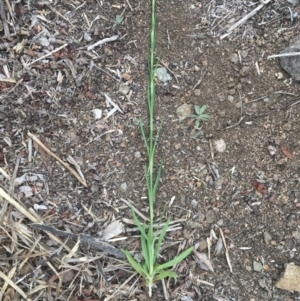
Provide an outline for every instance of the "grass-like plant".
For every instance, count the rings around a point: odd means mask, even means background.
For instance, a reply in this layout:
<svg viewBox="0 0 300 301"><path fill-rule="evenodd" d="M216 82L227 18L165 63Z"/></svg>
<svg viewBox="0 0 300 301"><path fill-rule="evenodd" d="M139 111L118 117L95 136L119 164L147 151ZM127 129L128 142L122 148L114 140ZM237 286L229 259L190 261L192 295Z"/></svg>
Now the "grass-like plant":
<svg viewBox="0 0 300 301"><path fill-rule="evenodd" d="M206 109L206 105L204 105L201 107L200 107L197 105L194 106L194 107L196 115L191 115L191 117L195 119L195 127L199 129L200 121L208 121L209 119L209 115L205 113L204 113Z"/></svg>
<svg viewBox="0 0 300 301"><path fill-rule="evenodd" d="M145 166L145 175L148 194L149 208L149 219L150 221L148 227L144 224L140 222L132 207L131 207L133 218L139 230L141 238L141 244L143 259L142 264L136 261L127 250L123 250L130 264L136 272L140 274L145 280L149 289L149 296L152 296L152 286L154 282L167 277L177 278L177 274L169 269L179 263L191 253L194 247L190 247L179 255L167 262L161 264L157 263L157 258L170 221L169 217L161 230L158 234L158 228L154 229L154 209L155 197L161 174L162 165L161 162L156 173L154 169L154 158L155 150L157 145L159 130L155 134L154 127L154 115L155 93L155 71L154 62L155 40L155 0L151 0L151 21L150 44L149 73L148 98L149 124L149 135L147 140L145 132L143 121L140 121L140 128L142 136L146 149L148 157L148 166Z"/></svg>

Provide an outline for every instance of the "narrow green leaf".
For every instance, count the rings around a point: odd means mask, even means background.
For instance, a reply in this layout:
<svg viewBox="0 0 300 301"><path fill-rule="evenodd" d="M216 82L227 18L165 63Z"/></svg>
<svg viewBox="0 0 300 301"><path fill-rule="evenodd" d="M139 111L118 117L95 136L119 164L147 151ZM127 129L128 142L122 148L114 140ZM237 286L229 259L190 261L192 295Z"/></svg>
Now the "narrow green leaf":
<svg viewBox="0 0 300 301"><path fill-rule="evenodd" d="M165 269L173 266L178 263L179 263L185 258L193 251L193 247L191 247L189 248L181 253L181 254L177 256L173 259L166 263L159 265L155 267L155 271L157 271Z"/></svg>
<svg viewBox="0 0 300 301"><path fill-rule="evenodd" d="M158 129L157 128L157 133L155 139L153 149L153 151L155 151L159 136L162 126L162 122L160 122L160 125Z"/></svg>
<svg viewBox="0 0 300 301"><path fill-rule="evenodd" d="M149 147L148 145L146 136L144 130L144 125L142 120L141 119L139 123L141 134L142 134L142 138L144 142L147 152L148 155L149 153Z"/></svg>
<svg viewBox="0 0 300 301"><path fill-rule="evenodd" d="M115 23L120 24L123 20L122 16L118 15L116 15Z"/></svg>
<svg viewBox="0 0 300 301"><path fill-rule="evenodd" d="M196 128L199 128L199 124L200 124L199 120L196 120L195 125Z"/></svg>
<svg viewBox="0 0 300 301"><path fill-rule="evenodd" d="M197 105L195 105L194 108L197 115L201 114L200 113L200 109L201 110L199 106Z"/></svg>
<svg viewBox="0 0 300 301"><path fill-rule="evenodd" d="M134 270L139 274L144 277L146 277L147 273L143 268L141 265L141 264L134 260L130 253L126 250L121 249L123 250L122 251L125 255L128 261Z"/></svg>
<svg viewBox="0 0 300 301"><path fill-rule="evenodd" d="M159 235L158 236L158 231L162 222L162 218L164 217L166 210L166 205L164 205L164 208L160 216L160 218L158 224L156 228L154 239L155 241Z"/></svg>
<svg viewBox="0 0 300 301"><path fill-rule="evenodd" d="M206 105L203 105L200 109L199 114L197 115L201 115L203 112L204 114L204 112L206 109Z"/></svg>
<svg viewBox="0 0 300 301"><path fill-rule="evenodd" d="M203 120L208 120L209 119L209 115L207 114L203 114L199 117Z"/></svg>
<svg viewBox="0 0 300 301"><path fill-rule="evenodd" d="M175 272L168 270L169 271L164 271L160 273L156 276L155 277L154 281L156 281L166 278L166 277L177 278L178 276Z"/></svg>
<svg viewBox="0 0 300 301"><path fill-rule="evenodd" d="M156 259L158 255L158 253L159 251L163 240L166 234L166 232L170 222L170 218L169 217L165 224L162 230L161 231L158 241L156 244L155 248L155 252L154 255Z"/></svg>
<svg viewBox="0 0 300 301"><path fill-rule="evenodd" d="M133 218L142 236L144 236L148 243L148 237L145 231L143 226L140 222L135 213L133 207L131 207Z"/></svg>
<svg viewBox="0 0 300 301"><path fill-rule="evenodd" d="M159 182L161 176L162 166L162 162L161 162L158 168L157 175L156 173L156 178L153 190L153 194L155 195Z"/></svg>
<svg viewBox="0 0 300 301"><path fill-rule="evenodd" d="M150 184L149 179L149 175L147 170L147 166L145 164L144 168L144 172L146 181L146 185L149 192L150 186L149 187Z"/></svg>
<svg viewBox="0 0 300 301"><path fill-rule="evenodd" d="M149 271L150 263L149 257L148 246L146 238L142 235L141 236L141 240L142 254L144 258L145 263L147 267L148 272ZM143 224L143 226L145 232L145 227Z"/></svg>

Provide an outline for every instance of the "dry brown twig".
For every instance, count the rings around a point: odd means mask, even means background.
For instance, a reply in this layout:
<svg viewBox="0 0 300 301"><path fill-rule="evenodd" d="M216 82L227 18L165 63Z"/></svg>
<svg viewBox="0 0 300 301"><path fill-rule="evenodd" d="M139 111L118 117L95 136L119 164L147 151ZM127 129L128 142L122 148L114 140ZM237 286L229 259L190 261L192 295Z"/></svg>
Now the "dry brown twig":
<svg viewBox="0 0 300 301"><path fill-rule="evenodd" d="M231 273L233 272L231 263L229 255L229 252L226 242L223 232L221 228L219 228L220 232L223 242L223 243L225 250L226 259Z"/></svg>
<svg viewBox="0 0 300 301"><path fill-rule="evenodd" d="M67 42L66 44L63 45L57 48L43 56L38 58L38 59L35 60L28 64L26 64L26 67L28 67L33 64L47 57L60 50L68 46Z"/></svg>
<svg viewBox="0 0 300 301"><path fill-rule="evenodd" d="M38 145L42 147L44 151L55 159L62 165L85 187L87 187L87 184L84 179L82 179L74 169L69 166L69 164L68 164L63 161L51 151L35 136L29 132L28 131L28 136L38 144Z"/></svg>

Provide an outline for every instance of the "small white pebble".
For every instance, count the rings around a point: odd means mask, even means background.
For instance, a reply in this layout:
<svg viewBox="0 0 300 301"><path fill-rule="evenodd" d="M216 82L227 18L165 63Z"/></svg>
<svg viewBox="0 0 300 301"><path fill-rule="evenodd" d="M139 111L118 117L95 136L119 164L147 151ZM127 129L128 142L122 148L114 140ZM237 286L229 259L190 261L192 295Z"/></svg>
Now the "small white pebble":
<svg viewBox="0 0 300 301"><path fill-rule="evenodd" d="M216 151L221 153L225 151L226 149L226 144L224 140L222 139L218 140L215 140L214 142L214 146Z"/></svg>

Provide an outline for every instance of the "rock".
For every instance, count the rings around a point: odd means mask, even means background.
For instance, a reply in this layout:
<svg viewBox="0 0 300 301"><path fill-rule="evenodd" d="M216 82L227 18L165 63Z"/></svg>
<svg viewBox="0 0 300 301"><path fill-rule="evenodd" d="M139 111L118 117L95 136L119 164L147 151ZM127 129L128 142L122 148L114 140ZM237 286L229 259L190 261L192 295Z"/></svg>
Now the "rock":
<svg viewBox="0 0 300 301"><path fill-rule="evenodd" d="M168 73L166 68L164 67L160 67L155 70L155 76L162 82L166 82L171 80L172 78Z"/></svg>
<svg viewBox="0 0 300 301"><path fill-rule="evenodd" d="M193 91L194 95L195 96L200 96L201 92L200 89L196 89Z"/></svg>
<svg viewBox="0 0 300 301"><path fill-rule="evenodd" d="M216 179L214 185L215 185L215 189L217 190L221 190L222 189L222 185L224 181L223 177L220 176L220 177Z"/></svg>
<svg viewBox="0 0 300 301"><path fill-rule="evenodd" d="M178 150L181 148L181 144L180 143L176 143L174 146L175 149Z"/></svg>
<svg viewBox="0 0 300 301"><path fill-rule="evenodd" d="M176 112L179 119L181 121L185 119L191 115L191 109L189 105L185 103L185 104L182 105L177 108Z"/></svg>
<svg viewBox="0 0 300 301"><path fill-rule="evenodd" d="M282 126L283 130L287 132L291 131L292 126L291 122L287 121L289 122L285 122Z"/></svg>
<svg viewBox="0 0 300 301"><path fill-rule="evenodd" d="M120 185L120 189L125 192L126 191L128 187L126 183L125 182Z"/></svg>
<svg viewBox="0 0 300 301"><path fill-rule="evenodd" d="M224 221L225 220L221 219L219 220L218 220L216 224L220 227L223 225Z"/></svg>
<svg viewBox="0 0 300 301"><path fill-rule="evenodd" d="M216 140L213 142L215 150L218 152L222 153L223 152L226 150L226 144L224 140L222 139L218 140Z"/></svg>
<svg viewBox="0 0 300 301"><path fill-rule="evenodd" d="M125 96L129 93L130 89L131 88L127 85L120 85L118 92L123 95Z"/></svg>
<svg viewBox="0 0 300 301"><path fill-rule="evenodd" d="M202 251L206 249L208 245L207 246L207 241L204 239L202 239L199 243L198 249L200 250L198 251Z"/></svg>
<svg viewBox="0 0 300 301"><path fill-rule="evenodd" d="M214 216L215 218L214 213L214 211L212 210L208 210L206 214L206 222L209 223L213 223L214 221Z"/></svg>
<svg viewBox="0 0 300 301"><path fill-rule="evenodd" d="M266 283L265 278L262 278L258 280L258 285L259 283L260 287L265 288L266 287Z"/></svg>
<svg viewBox="0 0 300 301"><path fill-rule="evenodd" d="M196 65L193 65L195 66L191 69L196 72L197 72L201 69Z"/></svg>
<svg viewBox="0 0 300 301"><path fill-rule="evenodd" d="M294 263L290 263L286 265L285 270L283 274L275 286L278 288L285 290L291 291L295 291L300 292L300 280L299 282L300 276L300 267L295 265Z"/></svg>
<svg viewBox="0 0 300 301"><path fill-rule="evenodd" d="M275 73L275 76L278 78L276 79L280 79L279 80L284 78L282 72L277 72L279 73Z"/></svg>
<svg viewBox="0 0 300 301"><path fill-rule="evenodd" d="M93 109L92 112L93 115L95 120L97 120L101 119L102 115L102 110L100 109Z"/></svg>
<svg viewBox="0 0 300 301"><path fill-rule="evenodd" d="M248 66L244 66L240 71L240 75L244 77L248 75L250 71L250 67Z"/></svg>
<svg viewBox="0 0 300 301"><path fill-rule="evenodd" d="M282 195L279 197L279 201L283 204L287 204L288 203L288 199L289 199L287 195Z"/></svg>
<svg viewBox="0 0 300 301"><path fill-rule="evenodd" d="M232 103L234 100L234 96L230 95L228 97L228 101Z"/></svg>
<svg viewBox="0 0 300 301"><path fill-rule="evenodd" d="M297 240L300 241L300 232L297 230L292 232L292 236Z"/></svg>
<svg viewBox="0 0 300 301"><path fill-rule="evenodd" d="M135 152L135 157L136 159L140 159L141 157L141 153L138 151Z"/></svg>
<svg viewBox="0 0 300 301"><path fill-rule="evenodd" d="M49 40L45 37L41 36L41 37L36 38L38 37L33 38L33 42L38 45L40 46L47 47L51 44L50 43Z"/></svg>
<svg viewBox="0 0 300 301"><path fill-rule="evenodd" d="M272 239L271 235L266 231L262 234L264 235L264 240L267 246L268 245L269 245Z"/></svg>
<svg viewBox="0 0 300 301"><path fill-rule="evenodd" d="M226 109L222 110L218 110L217 113L218 116L223 118L226 117Z"/></svg>
<svg viewBox="0 0 300 301"><path fill-rule="evenodd" d="M104 53L109 56L112 56L113 54L112 50L110 48L106 47L104 49Z"/></svg>
<svg viewBox="0 0 300 301"><path fill-rule="evenodd" d="M259 262L253 261L253 267L254 271L260 272L263 268L263 265Z"/></svg>
<svg viewBox="0 0 300 301"><path fill-rule="evenodd" d="M198 175L199 178L204 178L207 174L208 172L206 168L205 168L201 170Z"/></svg>
<svg viewBox="0 0 300 301"><path fill-rule="evenodd" d="M237 63L239 60L239 58L237 54L236 53L232 53L230 56L230 58L229 58L232 63Z"/></svg>
<svg viewBox="0 0 300 301"><path fill-rule="evenodd" d="M280 63L283 69L290 74L290 76L296 80L300 80L300 58L297 54L296 56L292 56L280 57ZM296 37L296 42L289 47L280 52L280 54L285 53L287 53L300 52L300 36Z"/></svg>
<svg viewBox="0 0 300 301"><path fill-rule="evenodd" d="M190 220L188 220L186 224L187 227L191 229L202 229L203 227L201 223Z"/></svg>
<svg viewBox="0 0 300 301"><path fill-rule="evenodd" d="M240 109L242 105L242 102L240 101L236 103L235 104L234 106L236 106L234 107Z"/></svg>

